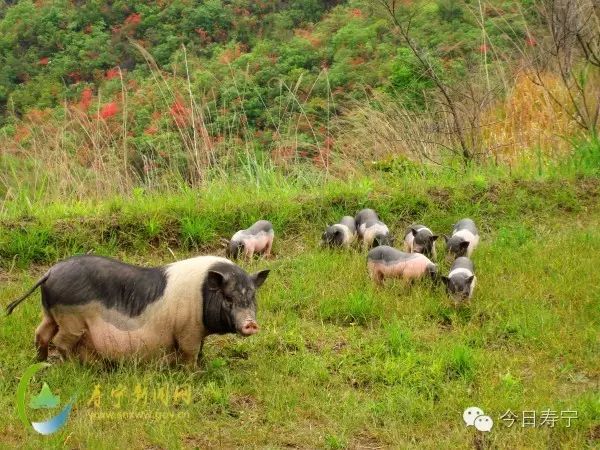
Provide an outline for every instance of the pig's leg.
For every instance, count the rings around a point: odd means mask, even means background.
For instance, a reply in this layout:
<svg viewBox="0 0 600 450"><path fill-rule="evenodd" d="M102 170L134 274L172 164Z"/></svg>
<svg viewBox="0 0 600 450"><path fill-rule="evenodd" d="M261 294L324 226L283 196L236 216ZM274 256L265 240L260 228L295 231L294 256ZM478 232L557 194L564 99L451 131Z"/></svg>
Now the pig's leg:
<svg viewBox="0 0 600 450"><path fill-rule="evenodd" d="M59 327L59 331L55 337L53 341L60 353L63 359L67 359L75 354L76 347L81 338L83 334L83 330L81 333L73 333Z"/></svg>
<svg viewBox="0 0 600 450"><path fill-rule="evenodd" d="M381 285L383 284L384 276L380 269L370 266L369 267L369 274L371 278L377 285Z"/></svg>
<svg viewBox="0 0 600 450"><path fill-rule="evenodd" d="M254 246L253 244L245 243L244 250L245 258L249 261L251 261L253 257L254 253Z"/></svg>
<svg viewBox="0 0 600 450"><path fill-rule="evenodd" d="M176 337L178 352L180 357L183 362L191 367L195 367L203 345L203 339L199 335L199 333L191 331Z"/></svg>
<svg viewBox="0 0 600 450"><path fill-rule="evenodd" d="M59 328L57 324L54 320L48 313L44 311L44 316L40 324L37 328L35 334L35 343L37 350L37 359L40 361L46 361L48 356L48 346L50 342L58 332Z"/></svg>
<svg viewBox="0 0 600 450"><path fill-rule="evenodd" d="M75 349L75 353L78 357L81 362L86 363L92 362L99 358L98 357L97 353L93 350L81 340L80 340Z"/></svg>
<svg viewBox="0 0 600 450"><path fill-rule="evenodd" d="M268 259L271 255L272 246L273 242L273 236L269 236L265 252L264 251L264 256Z"/></svg>
<svg viewBox="0 0 600 450"><path fill-rule="evenodd" d="M408 252L406 253L411 253L413 252L413 248L414 236L410 233L405 236L405 237L403 245L403 251Z"/></svg>

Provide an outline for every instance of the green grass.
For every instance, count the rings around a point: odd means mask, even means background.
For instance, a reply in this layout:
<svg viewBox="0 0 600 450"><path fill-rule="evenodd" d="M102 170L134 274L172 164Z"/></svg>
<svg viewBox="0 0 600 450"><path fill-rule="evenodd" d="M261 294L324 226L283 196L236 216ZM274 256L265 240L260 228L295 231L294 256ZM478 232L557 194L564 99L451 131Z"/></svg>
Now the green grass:
<svg viewBox="0 0 600 450"><path fill-rule="evenodd" d="M34 394L45 380L65 401L76 389L82 394L66 427L46 438L24 428L15 414L14 395L19 377L34 358L33 335L40 317L39 294L28 300L9 317L0 318L0 408L6 413L0 425L0 447L41 448L354 448L597 448L600 431L600 343L598 339L600 324L600 212L598 183L596 179L529 181L467 178L461 180L412 183L379 179L299 189L189 193L112 201L98 204L59 205L34 211L11 209L1 233L3 305L24 292L48 264L75 251L95 250L136 263L155 264L172 262L171 248L179 259L205 251L222 253L217 238L260 216L273 219L277 232L274 259L242 264L248 271L268 267L273 271L259 294L260 334L247 339L231 336L212 336L207 341L201 366L195 371L152 363L127 362L111 367L70 362L48 368L29 387ZM427 281L410 286L392 281L378 288L367 279L365 255L358 250L336 251L318 249L318 239L325 224L364 205L374 205L398 235L412 221L425 222L438 232L448 232L454 220L470 215L481 225L482 241L474 256L478 281L471 307L453 309L442 288ZM579 417L570 427L507 428L498 418L506 411L578 410ZM114 413L110 389L127 388L129 398L120 410L173 413L173 417L160 417L150 420L91 420L95 407L86 403L97 383L105 393L100 410ZM163 406L158 400L140 409L132 399L137 383L149 389L191 385L192 404ZM495 420L493 431L483 438L462 423L462 410L476 404Z"/></svg>

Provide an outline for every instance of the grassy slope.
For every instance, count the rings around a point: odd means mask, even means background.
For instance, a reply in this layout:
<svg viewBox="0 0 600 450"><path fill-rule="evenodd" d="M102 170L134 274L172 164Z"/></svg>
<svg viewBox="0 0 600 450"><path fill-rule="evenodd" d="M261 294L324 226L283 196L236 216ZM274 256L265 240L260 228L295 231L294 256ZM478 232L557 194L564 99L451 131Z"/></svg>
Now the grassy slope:
<svg viewBox="0 0 600 450"><path fill-rule="evenodd" d="M211 247L216 235L224 235L259 215L272 218L279 232L275 260L253 262L248 269L268 267L274 269L259 298L262 333L245 341L235 336L209 337L203 362L198 371L128 363L113 370L70 362L47 370L43 378L65 398L78 387L83 396L65 429L49 438L26 433L14 413L13 396L19 376L33 358L33 333L39 317L39 295L22 305L11 317L0 319L0 408L7 413L0 427L0 447L26 442L26 447L53 446L115 448L256 446L261 447L361 447L440 448L445 445L508 448L592 448L591 434L598 434L600 403L598 399L600 302L598 291L600 254L600 187L595 180L552 182L490 182L476 177L458 182L454 180L410 184L398 181L388 190L382 180L293 191L219 193L218 188L203 196L192 192L174 198L146 199L97 205L55 206L28 218L15 209L9 212L0 240L3 267L14 267L1 273L4 305L27 288L48 263L73 251L93 248L102 253L114 253L129 261L148 264L172 261L167 244L182 258ZM474 258L479 281L472 307L458 311L450 308L442 290L426 284L408 288L393 282L378 290L366 278L364 255L357 251L344 252L322 251L315 246L323 223L366 204L374 205L398 234L411 220L428 223L436 230L448 230L452 222L464 215L474 216L482 228L483 240ZM105 392L103 411L112 411L110 390L122 384L130 390L139 382L156 389L165 383L193 385L193 405L179 409L152 404L145 408L152 411L182 411L190 414L149 421L91 421L87 400L97 382ZM512 411L577 409L580 417L571 428L507 428L497 419L509 407ZM497 422L486 441L462 425L462 409L477 404ZM23 240L21 247L13 247L15 238Z"/></svg>

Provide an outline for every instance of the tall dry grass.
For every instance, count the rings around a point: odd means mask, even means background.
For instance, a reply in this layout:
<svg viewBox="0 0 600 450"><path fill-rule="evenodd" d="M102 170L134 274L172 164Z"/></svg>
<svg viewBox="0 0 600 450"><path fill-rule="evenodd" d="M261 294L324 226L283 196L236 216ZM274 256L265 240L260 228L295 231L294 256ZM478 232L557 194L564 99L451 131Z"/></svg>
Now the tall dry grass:
<svg viewBox="0 0 600 450"><path fill-rule="evenodd" d="M557 99L566 103L570 94L554 73L544 74L545 87L536 84L527 73L518 73L505 95L499 96L480 115L478 121L466 129L470 138L481 150L475 157L481 163L514 164L533 161L541 156L551 162L556 162L568 155L572 147L570 140L583 132L566 110L556 103ZM347 109L337 123L339 152L345 160L366 162L397 157L403 157L420 163L440 165L448 164L458 153L453 135L452 119L439 110L434 113L427 110L417 113L406 108L401 104L381 96L377 96L366 102L358 103ZM546 91L549 86L552 90L553 99Z"/></svg>
<svg viewBox="0 0 600 450"><path fill-rule="evenodd" d="M253 180L266 171L279 171L285 174L311 167L320 173L343 177L363 173L372 161L402 157L423 165L446 166L460 159L452 117L442 109L429 106L421 111L410 110L401 103L381 94L339 109L328 117L325 123L318 123L306 112L314 85L305 87L301 77L293 86L280 82L282 101L264 130L252 130L243 106L244 89L240 86L231 104L222 104L215 91L197 92L193 90L193 63L182 48L183 76L167 73L159 68L149 54L140 48L151 70L152 82L142 88L125 82L120 73L121 87L118 116L104 118L101 107L105 101L100 90L92 100L89 108L65 102L60 109L31 111L17 122L13 133L0 136L1 158L0 189L5 201L35 197L50 200L58 198L82 199L101 198L130 193L138 187L154 190L170 190L182 185L199 187L217 177L227 177L236 171ZM523 71L514 77L514 84L496 98L474 108L463 105L461 111L470 145L479 150L474 153L476 162L514 165L543 157L546 161L558 161L570 152L569 139L582 131L556 100L568 100L569 93L556 74L544 73L544 86L534 83L535 79ZM143 141L146 148L139 148L131 132L136 104L151 94L155 111L170 111L169 125ZM235 111L234 119L228 122L219 116L221 108ZM330 91L328 98L328 112L336 100ZM318 77L328 77L325 69Z"/></svg>
<svg viewBox="0 0 600 450"><path fill-rule="evenodd" d="M160 69L149 53L141 47L134 44L145 58L151 73L151 81L143 87L124 81L120 71L121 94L115 103L114 96L111 100L119 114L104 116L102 106L106 101L101 90L83 106L81 102L65 103L59 109L33 110L17 121L12 133L0 134L1 159L0 186L6 201L25 195L75 199L100 198L129 193L138 187L156 190L170 190L182 184L193 187L201 186L214 178L227 176L235 169L249 177L261 176L256 172L273 169L277 166L288 172L307 161L327 173L332 142L329 132L329 121L318 127L306 112L314 84L327 74L324 70L309 87L304 86L302 76L291 86L280 80L280 102L265 129L258 131L251 128L244 106L244 88L235 84L237 97L227 104L220 100L216 91L197 92L193 88L192 62L188 60L185 48L180 52L184 74L169 73ZM132 131L136 105L151 103L155 114L166 116L168 124L159 129L145 130L144 148L137 146ZM221 111L234 111L227 118ZM260 139L269 134L269 139Z"/></svg>

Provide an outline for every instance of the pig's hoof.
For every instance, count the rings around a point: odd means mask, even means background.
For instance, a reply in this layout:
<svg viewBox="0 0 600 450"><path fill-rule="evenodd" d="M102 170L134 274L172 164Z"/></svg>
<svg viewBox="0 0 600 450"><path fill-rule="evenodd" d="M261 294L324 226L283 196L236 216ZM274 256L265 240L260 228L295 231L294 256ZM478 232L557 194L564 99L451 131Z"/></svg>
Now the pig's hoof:
<svg viewBox="0 0 600 450"><path fill-rule="evenodd" d="M52 364L56 364L64 362L64 360L62 356L57 352L51 352L48 356L46 360L48 362Z"/></svg>

